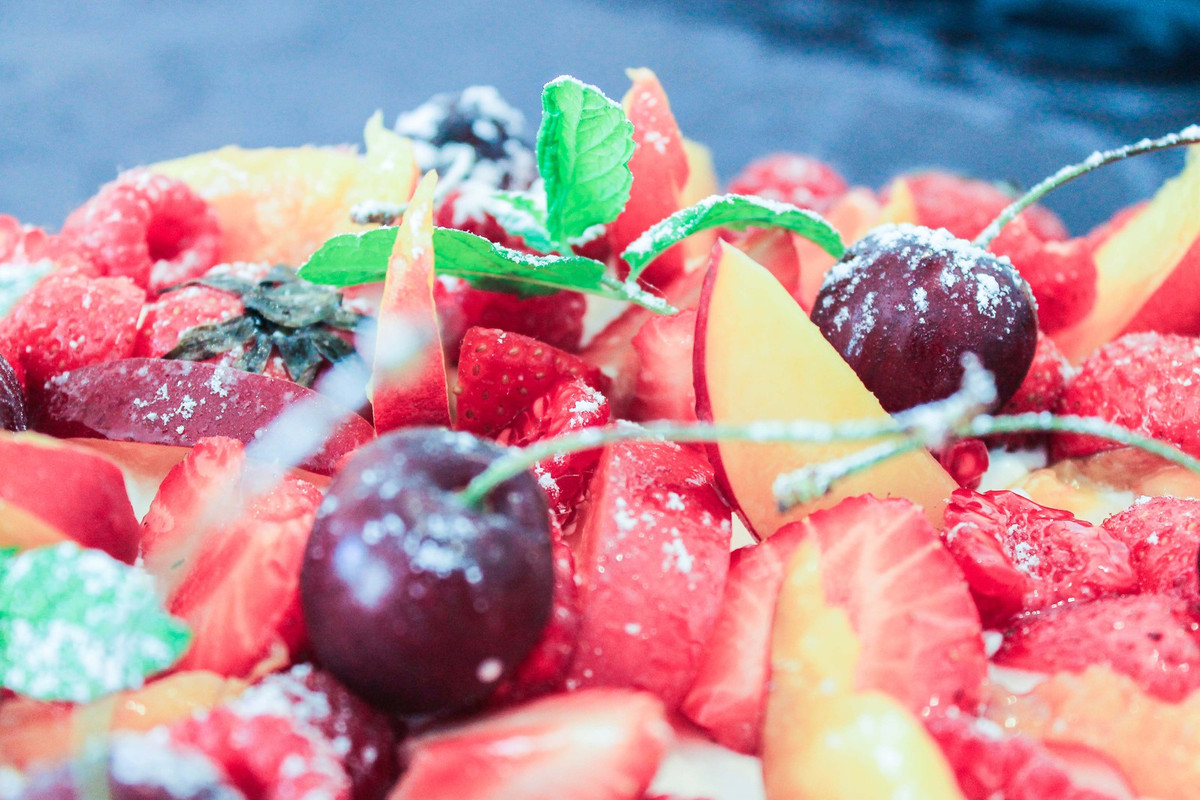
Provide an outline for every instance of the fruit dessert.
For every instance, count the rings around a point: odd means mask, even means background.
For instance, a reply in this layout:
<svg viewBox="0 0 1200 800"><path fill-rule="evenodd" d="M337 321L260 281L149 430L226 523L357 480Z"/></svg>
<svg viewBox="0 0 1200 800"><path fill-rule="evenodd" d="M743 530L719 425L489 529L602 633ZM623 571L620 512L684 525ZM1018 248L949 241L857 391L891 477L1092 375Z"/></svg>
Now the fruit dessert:
<svg viewBox="0 0 1200 800"><path fill-rule="evenodd" d="M1182 174L1096 231L1074 235L1036 201L1055 186L1120 158L1200 141L1200 128L1090 157L1017 198L989 183L936 171L900 175L880 190L850 186L831 166L794 152L751 163L721 194L706 149L684 138L656 75L638 68L621 103L569 76L546 84L536 138L491 88L438 96L387 128L378 114L366 124L364 148L221 149L123 172L50 233L0 215L0 798L342 799L599 798L638 800L837 798L1186 798L1200 778L1200 300L1200 148L1192 147Z"/></svg>

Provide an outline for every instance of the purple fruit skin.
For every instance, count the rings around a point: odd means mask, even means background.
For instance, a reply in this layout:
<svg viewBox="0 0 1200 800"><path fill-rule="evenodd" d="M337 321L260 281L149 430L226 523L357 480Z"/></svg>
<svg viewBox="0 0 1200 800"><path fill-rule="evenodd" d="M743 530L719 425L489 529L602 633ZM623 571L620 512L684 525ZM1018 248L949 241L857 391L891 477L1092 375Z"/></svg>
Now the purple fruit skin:
<svg viewBox="0 0 1200 800"><path fill-rule="evenodd" d="M485 510L463 506L455 494L504 450L499 446L467 434L426 428L396 431L359 450L334 479L315 520L301 574L300 590L307 631L317 661L348 687L383 711L408 715L444 713L466 708L484 699L532 651L551 615L554 580L548 510L544 495L530 472L507 481L488 497Z"/></svg>
<svg viewBox="0 0 1200 800"><path fill-rule="evenodd" d="M16 432L25 431L28 427L28 417L26 405L22 388L11 365L4 357L0 355L0 429Z"/></svg>
<svg viewBox="0 0 1200 800"><path fill-rule="evenodd" d="M961 386L963 355L973 352L994 376L998 394L992 410L1003 405L1016 392L1032 364L1037 342L1036 305L1030 289L1011 264L945 232L909 225L881 226L854 245L829 272L813 306L812 320L890 413L949 396Z"/></svg>

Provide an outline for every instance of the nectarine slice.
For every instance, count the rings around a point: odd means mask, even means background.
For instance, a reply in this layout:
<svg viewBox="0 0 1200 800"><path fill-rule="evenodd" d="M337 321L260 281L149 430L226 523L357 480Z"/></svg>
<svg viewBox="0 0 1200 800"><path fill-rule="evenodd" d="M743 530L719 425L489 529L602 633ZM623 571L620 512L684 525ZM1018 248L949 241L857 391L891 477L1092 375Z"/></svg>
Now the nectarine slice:
<svg viewBox="0 0 1200 800"><path fill-rule="evenodd" d="M1191 147L1182 173L1165 183L1146 206L1104 241L1094 254L1097 273L1096 300L1091 311L1078 323L1055 334L1054 339L1065 356L1074 363L1080 362L1099 346L1117 337L1132 323L1147 303L1162 301L1156 298L1160 290L1188 294L1195 298L1200 287L1200 258L1187 258L1200 238L1200 147ZM1176 269L1185 269L1186 278L1175 276ZM1200 300L1194 306L1200 310Z"/></svg>
<svg viewBox="0 0 1200 800"><path fill-rule="evenodd" d="M747 423L766 420L807 420L832 423L854 420L887 419L882 407L789 294L767 270L722 241L716 246L702 293L697 322L694 357L698 418L719 423ZM778 511L771 488L776 476L808 465L841 458L866 446L863 442L799 443L768 443L727 441L707 446L720 483L751 531L763 539L787 522L799 519L816 509L830 507L846 497L868 493L881 497L904 497L922 506L935 527L940 526L945 501L957 484L925 450L899 456L838 482L826 497L787 512Z"/></svg>

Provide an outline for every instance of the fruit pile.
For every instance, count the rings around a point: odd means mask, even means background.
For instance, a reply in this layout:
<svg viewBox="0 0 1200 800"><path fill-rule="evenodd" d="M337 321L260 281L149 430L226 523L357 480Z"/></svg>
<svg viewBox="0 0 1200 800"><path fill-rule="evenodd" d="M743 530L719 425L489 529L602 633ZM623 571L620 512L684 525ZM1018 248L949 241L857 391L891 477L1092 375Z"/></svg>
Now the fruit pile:
<svg viewBox="0 0 1200 800"><path fill-rule="evenodd" d="M706 149L682 137L658 78L643 68L620 104L569 76L547 84L535 143L493 89L438 96L387 130L378 115L367 123L363 153L346 148L223 149L122 173L51 233L0 215L0 798L445 798L1072 798L1190 797L1200 772L1200 147L1177 178L1095 231L1073 238L1050 210L1031 204L996 231L1015 198L993 184L939 172L900 175L880 191L850 186L830 166L796 153L752 163L720 194ZM1194 128L1141 150L1200 141Z"/></svg>

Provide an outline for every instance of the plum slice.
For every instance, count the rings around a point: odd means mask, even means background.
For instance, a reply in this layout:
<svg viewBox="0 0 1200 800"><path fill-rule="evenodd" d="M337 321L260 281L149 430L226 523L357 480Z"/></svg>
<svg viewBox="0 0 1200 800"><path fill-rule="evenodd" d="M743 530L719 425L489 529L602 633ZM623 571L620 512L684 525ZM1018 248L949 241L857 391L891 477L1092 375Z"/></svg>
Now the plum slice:
<svg viewBox="0 0 1200 800"><path fill-rule="evenodd" d="M374 437L373 427L362 417L318 393L291 382L213 364L148 358L133 358L90 365L57 375L40 388L33 403L33 429L56 436L94 438L125 442L191 446L204 437L226 436L248 444L263 435L269 424L292 405L302 401L324 407L321 419L338 418L322 448L295 466L323 475L331 474L343 456Z"/></svg>

